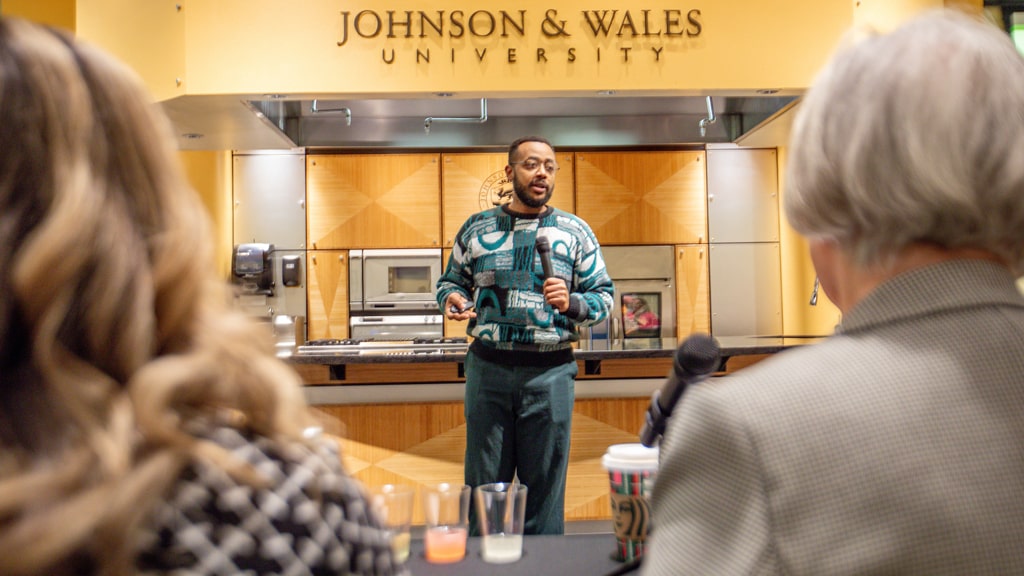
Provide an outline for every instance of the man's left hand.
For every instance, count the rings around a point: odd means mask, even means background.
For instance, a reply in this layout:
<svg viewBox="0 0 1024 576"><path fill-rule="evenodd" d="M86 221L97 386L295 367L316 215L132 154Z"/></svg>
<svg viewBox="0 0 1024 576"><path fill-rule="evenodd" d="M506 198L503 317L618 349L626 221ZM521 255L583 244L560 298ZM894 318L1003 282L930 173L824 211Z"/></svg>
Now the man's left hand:
<svg viewBox="0 0 1024 576"><path fill-rule="evenodd" d="M570 299L570 294L564 279L552 277L546 279L543 286L543 294L546 302L563 314L568 310Z"/></svg>

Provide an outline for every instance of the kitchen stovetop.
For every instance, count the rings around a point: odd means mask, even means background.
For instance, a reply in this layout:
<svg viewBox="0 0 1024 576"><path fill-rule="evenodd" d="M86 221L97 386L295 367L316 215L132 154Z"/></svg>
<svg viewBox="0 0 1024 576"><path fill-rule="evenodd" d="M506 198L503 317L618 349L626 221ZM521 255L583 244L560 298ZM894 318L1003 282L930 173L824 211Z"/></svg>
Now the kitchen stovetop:
<svg viewBox="0 0 1024 576"><path fill-rule="evenodd" d="M414 338L406 340L340 339L323 339L310 341L296 349L289 361L296 364L401 363L444 362L462 362L470 345L465 337L437 337L433 338ZM601 341L580 341L574 351L577 360L591 361L618 358L663 358L675 356L680 341L673 339L638 338ZM811 344L826 337L822 336L755 336L717 337L723 359L738 355L765 354L778 352L788 348Z"/></svg>
<svg viewBox="0 0 1024 576"><path fill-rule="evenodd" d="M404 340L350 339L320 339L309 341L304 345L297 347L296 354L301 355L352 355L356 356L375 355L395 356L425 354L440 354L452 352L465 352L468 348L468 340L464 337L446 337L424 338L418 337Z"/></svg>

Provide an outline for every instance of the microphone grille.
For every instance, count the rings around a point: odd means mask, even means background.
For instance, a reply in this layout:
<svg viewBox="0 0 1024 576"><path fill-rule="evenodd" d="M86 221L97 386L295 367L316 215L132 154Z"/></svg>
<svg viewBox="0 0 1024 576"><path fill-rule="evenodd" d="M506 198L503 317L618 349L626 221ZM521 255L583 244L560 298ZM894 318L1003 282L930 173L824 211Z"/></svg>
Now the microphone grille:
<svg viewBox="0 0 1024 576"><path fill-rule="evenodd" d="M535 242L535 248L537 252L546 253L550 252L551 248L548 239L544 236L537 236Z"/></svg>
<svg viewBox="0 0 1024 576"><path fill-rule="evenodd" d="M700 375L712 373L717 368L720 358L720 348L717 340L706 334L691 334L677 350L676 359L676 364L691 373Z"/></svg>

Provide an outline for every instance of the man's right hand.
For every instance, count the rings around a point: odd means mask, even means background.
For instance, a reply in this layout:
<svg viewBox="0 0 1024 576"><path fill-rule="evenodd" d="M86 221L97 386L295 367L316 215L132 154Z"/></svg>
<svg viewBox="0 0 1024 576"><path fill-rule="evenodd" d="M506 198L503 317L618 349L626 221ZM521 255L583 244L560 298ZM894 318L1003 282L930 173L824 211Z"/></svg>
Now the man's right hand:
<svg viewBox="0 0 1024 576"><path fill-rule="evenodd" d="M473 309L473 303L457 293L449 294L446 300L445 313L445 317L452 320L462 321L477 317Z"/></svg>

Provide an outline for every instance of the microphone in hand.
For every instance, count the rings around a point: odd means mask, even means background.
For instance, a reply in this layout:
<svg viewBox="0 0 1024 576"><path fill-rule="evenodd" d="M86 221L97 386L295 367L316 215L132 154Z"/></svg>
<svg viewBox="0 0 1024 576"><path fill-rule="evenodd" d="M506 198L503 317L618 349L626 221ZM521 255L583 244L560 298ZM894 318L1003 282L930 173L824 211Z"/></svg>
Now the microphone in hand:
<svg viewBox="0 0 1024 576"><path fill-rule="evenodd" d="M544 277L546 279L554 276L551 259L551 247L547 238L543 236L537 236L535 242L535 249L541 261Z"/></svg>
<svg viewBox="0 0 1024 576"><path fill-rule="evenodd" d="M653 447L658 444L665 430L667 420L686 388L690 385L700 383L709 377L718 367L720 358L720 348L718 342L707 334L693 334L687 338L677 350L672 369L663 387L653 392L650 406L646 414L645 422L640 432L640 441L644 446Z"/></svg>

